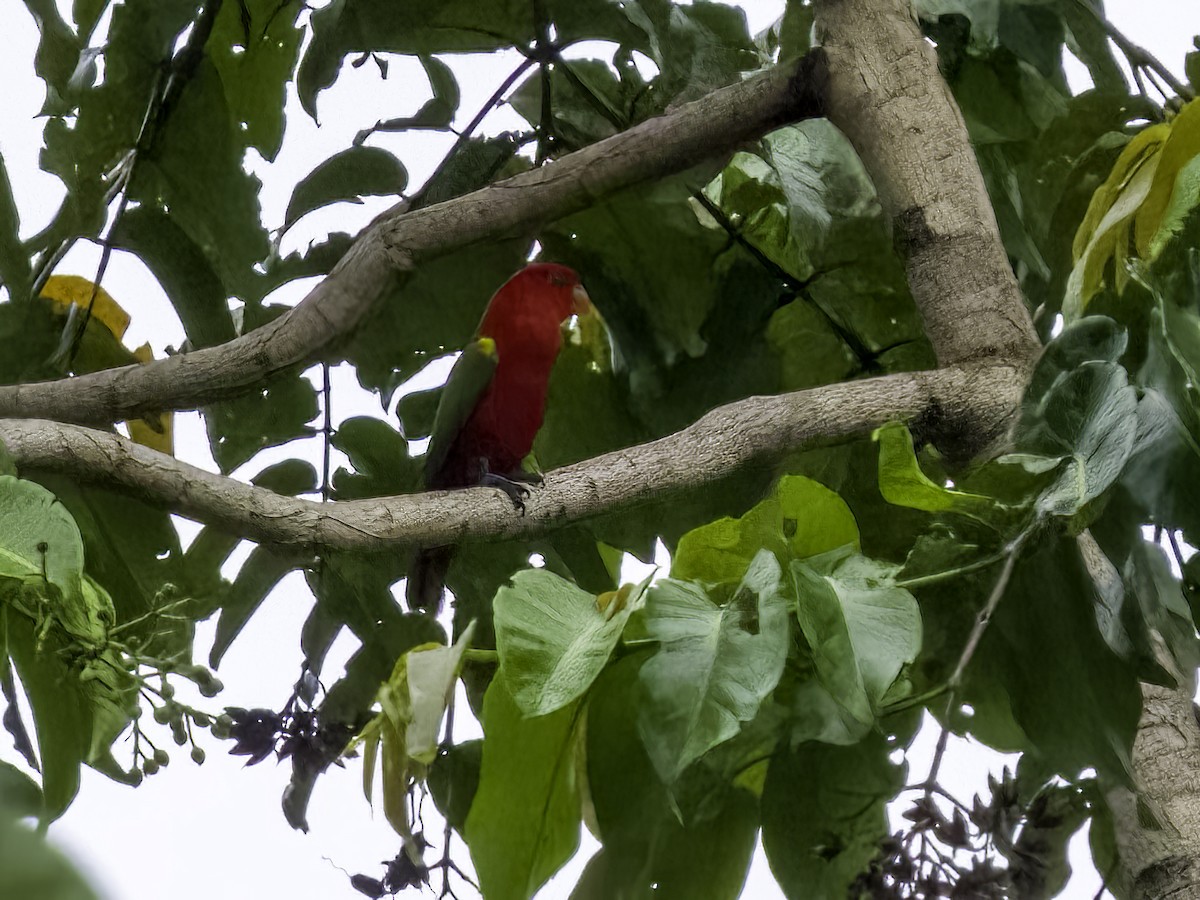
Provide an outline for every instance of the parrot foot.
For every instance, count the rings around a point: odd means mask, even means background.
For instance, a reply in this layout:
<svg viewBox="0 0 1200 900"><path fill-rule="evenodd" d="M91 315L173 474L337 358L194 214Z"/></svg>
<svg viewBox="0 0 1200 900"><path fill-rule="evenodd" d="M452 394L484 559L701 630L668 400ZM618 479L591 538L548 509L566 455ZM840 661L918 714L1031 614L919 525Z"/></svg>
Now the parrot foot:
<svg viewBox="0 0 1200 900"><path fill-rule="evenodd" d="M512 477L508 477L485 471L481 478L479 484L484 486L497 488L506 494L512 503L514 508L519 514L524 515L525 511L524 499L531 495L531 488Z"/></svg>
<svg viewBox="0 0 1200 900"><path fill-rule="evenodd" d="M510 473L505 476L509 481L540 487L544 484L544 478L540 472L530 472L523 470Z"/></svg>

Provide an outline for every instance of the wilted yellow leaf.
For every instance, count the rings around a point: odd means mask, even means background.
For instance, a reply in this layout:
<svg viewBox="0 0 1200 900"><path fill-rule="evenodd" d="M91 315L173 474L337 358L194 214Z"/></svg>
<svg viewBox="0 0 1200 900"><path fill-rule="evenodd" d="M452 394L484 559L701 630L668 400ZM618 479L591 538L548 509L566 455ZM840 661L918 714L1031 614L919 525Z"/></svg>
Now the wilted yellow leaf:
<svg viewBox="0 0 1200 900"><path fill-rule="evenodd" d="M48 300L64 314L74 305L86 310L91 302L92 307L91 318L103 324L118 338L123 337L130 323L130 315L101 287L95 290L95 301L92 303L94 285L92 281L78 275L54 275L49 278L40 296Z"/></svg>

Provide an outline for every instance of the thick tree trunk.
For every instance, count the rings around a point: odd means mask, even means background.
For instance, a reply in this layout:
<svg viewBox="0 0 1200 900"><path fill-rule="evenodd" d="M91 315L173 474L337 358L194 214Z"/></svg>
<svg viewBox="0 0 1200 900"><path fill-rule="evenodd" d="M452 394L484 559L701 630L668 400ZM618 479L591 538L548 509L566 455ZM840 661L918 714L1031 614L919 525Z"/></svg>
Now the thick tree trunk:
<svg viewBox="0 0 1200 900"><path fill-rule="evenodd" d="M1200 898L1200 730L1189 690L1175 691L1152 685L1143 685L1143 712L1134 749L1134 769L1141 792L1140 813L1138 795L1124 789L1111 792L1108 797L1122 866L1113 886L1123 896L1144 900Z"/></svg>

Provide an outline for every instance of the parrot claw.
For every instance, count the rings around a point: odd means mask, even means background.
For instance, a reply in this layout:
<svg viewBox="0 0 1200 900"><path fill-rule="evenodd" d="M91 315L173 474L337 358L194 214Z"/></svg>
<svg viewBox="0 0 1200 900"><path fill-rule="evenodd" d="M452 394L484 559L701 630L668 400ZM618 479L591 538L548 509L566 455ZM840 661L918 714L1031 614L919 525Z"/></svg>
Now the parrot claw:
<svg viewBox="0 0 1200 900"><path fill-rule="evenodd" d="M485 473L480 480L480 485L497 488L506 494L512 503L515 510L521 515L525 515L525 506L524 499L530 496L532 492L529 487L512 478L490 473Z"/></svg>

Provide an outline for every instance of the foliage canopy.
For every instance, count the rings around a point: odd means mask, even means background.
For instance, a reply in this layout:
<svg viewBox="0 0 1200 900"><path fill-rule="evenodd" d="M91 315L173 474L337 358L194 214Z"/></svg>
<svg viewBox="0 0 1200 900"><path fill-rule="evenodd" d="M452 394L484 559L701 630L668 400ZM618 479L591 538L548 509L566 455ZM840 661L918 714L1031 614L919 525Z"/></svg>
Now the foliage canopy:
<svg viewBox="0 0 1200 900"><path fill-rule="evenodd" d="M164 761L139 738L151 717L185 745L205 726L255 760L277 750L294 764L283 811L301 829L317 777L354 740L404 846L385 878L355 877L367 895L418 882L431 865L407 804L421 784L465 843L486 897L528 898L575 852L583 824L603 843L571 896L738 897L758 834L788 896L839 898L898 878L884 808L916 780L901 759L926 709L951 731L1021 755L1020 766L964 817L918 791L910 820L950 846L972 851L983 834L996 850L954 877L1024 897L1051 897L1067 880L1066 839L1089 818L1098 869L1116 858L1104 791L1129 782L1142 681L1190 685L1200 654L1195 632L1200 566L1177 551L1200 537L1200 105L1126 83L1096 0L917 0L916 8L970 132L1008 253L1046 346L1003 454L967 463L941 455L919 421L732 472L717 483L567 526L532 541L464 545L447 577L455 599L452 631L394 600L406 557L325 551L317 564L259 546L231 581L219 574L238 537L211 524L184 551L168 513L125 495L15 467L0 446L0 676L7 729L41 781L0 762L3 815L58 818L75 797L81 764L135 785ZM344 233L281 257L280 235L315 208L411 188L404 164L372 135L463 124L455 55L519 49L509 103L529 123L522 133L463 134L449 158L407 197L413 208L446 200L596 141L765 67L788 64L809 49L811 5L792 0L775 26L752 36L739 10L707 1L336 0L310 14L288 0L74 2L69 23L49 0L25 0L42 34L36 64L47 90L42 168L63 180L67 197L48 227L26 240L0 158L0 384L54 379L149 359L148 348L126 349L120 301L54 269L63 249L82 239L136 254L161 283L193 349L217 346L281 316L271 292L294 279L328 273L352 244ZM385 408L410 377L467 342L491 291L535 253L580 271L609 332L576 334L558 360L534 457L544 471L674 432L722 403L935 365L872 179L847 140L824 118L782 127L733 155L612 197L540 230L445 254L396 285L329 361L348 360ZM379 124L296 183L283 222L263 223L248 151L272 160L285 139L284 93L294 87L308 116L345 67L373 61L383 78L396 54L419 58L429 86L416 110L381 110ZM286 707L210 714L174 700L171 679L189 679L210 697L221 685L193 656L194 623L217 616L214 668L272 588L302 567L314 598L301 638L306 666ZM252 482L282 494L324 493L331 501L416 492L438 390L400 397L399 424L355 417L325 436L350 462L327 474L296 458L261 470ZM203 410L214 459L227 474L269 448L320 433L318 388L297 368ZM438 742L447 703L460 676L485 729L483 742ZM618 583L623 553L651 561L658 540L672 552L671 572L640 586ZM128 423L132 439L170 453L170 414ZM326 652L343 629L362 643L344 672L321 672ZM1072 96L1063 72L1064 51L1086 64L1095 88ZM16 674L28 700L37 750L18 711ZM114 757L114 740L133 729L133 761ZM1200 87L1200 50L1185 61L1193 90ZM64 878L58 897L85 896Z"/></svg>

